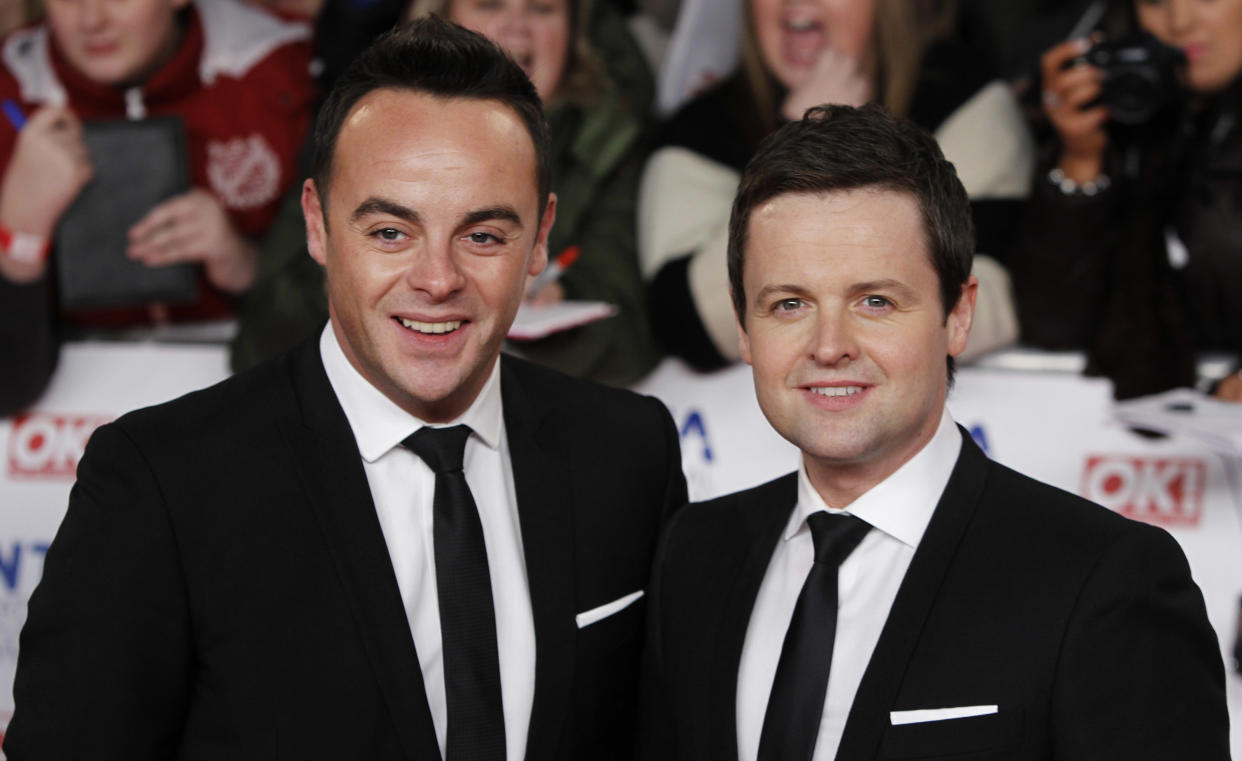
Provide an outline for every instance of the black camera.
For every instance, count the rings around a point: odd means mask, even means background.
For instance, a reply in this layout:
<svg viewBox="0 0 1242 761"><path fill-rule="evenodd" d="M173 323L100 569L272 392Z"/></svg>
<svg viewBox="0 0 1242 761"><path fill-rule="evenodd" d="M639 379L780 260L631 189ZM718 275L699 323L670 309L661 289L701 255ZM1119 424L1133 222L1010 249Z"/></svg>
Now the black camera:
<svg viewBox="0 0 1242 761"><path fill-rule="evenodd" d="M1141 32L1122 39L1102 42L1094 46L1080 59L1101 69L1104 73L1102 103L1108 106L1111 120L1122 125L1140 125L1150 121L1158 114L1181 103L1181 74L1187 61L1181 50L1164 44L1148 33Z"/></svg>

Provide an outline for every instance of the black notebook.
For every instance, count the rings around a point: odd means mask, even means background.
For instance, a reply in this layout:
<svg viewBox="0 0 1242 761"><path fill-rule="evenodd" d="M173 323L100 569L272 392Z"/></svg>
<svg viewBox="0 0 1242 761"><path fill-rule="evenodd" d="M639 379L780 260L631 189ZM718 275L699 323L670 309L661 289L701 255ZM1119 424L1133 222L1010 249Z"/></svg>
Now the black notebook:
<svg viewBox="0 0 1242 761"><path fill-rule="evenodd" d="M138 121L104 121L84 123L84 139L94 170L93 177L58 222L54 238L61 308L72 309L138 306L155 301L174 303L192 301L197 297L197 265L187 263L153 268L126 258L128 229L162 201L189 190L186 142L182 120L176 117L159 117Z"/></svg>

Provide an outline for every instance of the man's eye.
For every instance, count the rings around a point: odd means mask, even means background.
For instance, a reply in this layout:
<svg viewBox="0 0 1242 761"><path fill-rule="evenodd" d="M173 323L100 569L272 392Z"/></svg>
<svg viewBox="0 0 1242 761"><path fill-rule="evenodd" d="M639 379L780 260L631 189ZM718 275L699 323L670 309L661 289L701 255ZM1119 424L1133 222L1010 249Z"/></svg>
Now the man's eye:
<svg viewBox="0 0 1242 761"><path fill-rule="evenodd" d="M498 237L489 233L481 232L472 232L467 237L471 243L482 245L494 242L498 242L501 240Z"/></svg>
<svg viewBox="0 0 1242 761"><path fill-rule="evenodd" d="M373 235L383 241L388 242L396 242L400 240L403 234L398 230L394 228L383 228L374 232Z"/></svg>
<svg viewBox="0 0 1242 761"><path fill-rule="evenodd" d="M868 296L863 299L864 306L874 309L882 309L891 305L891 302L887 298L880 296Z"/></svg>
<svg viewBox="0 0 1242 761"><path fill-rule="evenodd" d="M801 299L797 298L790 298L777 301L774 308L778 311L794 311L801 307L803 303Z"/></svg>

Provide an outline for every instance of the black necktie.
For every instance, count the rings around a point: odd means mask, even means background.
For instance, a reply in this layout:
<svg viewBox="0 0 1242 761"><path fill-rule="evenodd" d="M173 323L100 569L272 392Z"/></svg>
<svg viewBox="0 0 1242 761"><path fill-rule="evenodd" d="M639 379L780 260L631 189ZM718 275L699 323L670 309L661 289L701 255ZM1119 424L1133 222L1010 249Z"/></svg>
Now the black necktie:
<svg viewBox="0 0 1242 761"><path fill-rule="evenodd" d="M433 535L448 722L446 737L446 761L505 761L505 740L495 616L485 544L479 516L463 472L464 446L472 430L466 425L445 428L421 428L402 443L425 461L436 474L433 508Z"/></svg>
<svg viewBox="0 0 1242 761"><path fill-rule="evenodd" d="M814 750L824 705L835 637L838 602L838 568L868 532L871 526L850 514L832 515L819 510L808 517L815 549L815 560L800 592L781 652L762 728L757 761L810 761Z"/></svg>

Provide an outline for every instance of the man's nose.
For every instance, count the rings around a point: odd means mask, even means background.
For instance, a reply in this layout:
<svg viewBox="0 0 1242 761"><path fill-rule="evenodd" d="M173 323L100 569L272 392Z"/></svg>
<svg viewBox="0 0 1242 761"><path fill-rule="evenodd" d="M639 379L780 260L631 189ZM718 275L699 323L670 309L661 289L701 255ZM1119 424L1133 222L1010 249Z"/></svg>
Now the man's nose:
<svg viewBox="0 0 1242 761"><path fill-rule="evenodd" d="M457 256L450 243L437 246L428 246L414 254L406 272L406 281L413 290L423 292L432 302L442 302L464 287L465 281Z"/></svg>
<svg viewBox="0 0 1242 761"><path fill-rule="evenodd" d="M856 360L860 353L856 332L856 327L849 315L826 309L819 314L815 324L810 346L811 357L819 365L835 365L841 362Z"/></svg>

